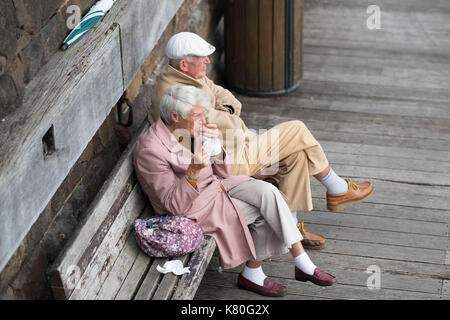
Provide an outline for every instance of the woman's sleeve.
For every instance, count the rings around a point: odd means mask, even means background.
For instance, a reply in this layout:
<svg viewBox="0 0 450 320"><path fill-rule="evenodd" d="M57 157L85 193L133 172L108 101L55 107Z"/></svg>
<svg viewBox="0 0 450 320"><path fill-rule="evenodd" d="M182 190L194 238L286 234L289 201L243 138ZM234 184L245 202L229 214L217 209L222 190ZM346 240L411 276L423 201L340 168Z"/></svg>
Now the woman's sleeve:
<svg viewBox="0 0 450 320"><path fill-rule="evenodd" d="M219 177L224 179L229 177L230 175L231 177L231 167L228 161L227 155L225 150L222 146L222 159L215 159L213 164L212 165L213 173Z"/></svg>
<svg viewBox="0 0 450 320"><path fill-rule="evenodd" d="M169 162L164 157L164 155L158 155L150 149L141 149L135 160L135 168L139 182L145 185L148 192L152 194L149 198L157 198L161 205L169 212L175 215L184 215L191 207L193 202L200 194L185 178L184 176L180 177L175 174Z"/></svg>

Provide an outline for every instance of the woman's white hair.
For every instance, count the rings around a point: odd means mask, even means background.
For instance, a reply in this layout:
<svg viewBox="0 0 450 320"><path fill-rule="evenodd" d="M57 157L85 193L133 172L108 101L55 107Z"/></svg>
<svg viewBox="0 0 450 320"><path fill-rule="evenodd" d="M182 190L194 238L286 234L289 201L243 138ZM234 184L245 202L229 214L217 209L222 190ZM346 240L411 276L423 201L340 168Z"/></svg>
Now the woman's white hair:
<svg viewBox="0 0 450 320"><path fill-rule="evenodd" d="M194 106L200 106L204 108L209 108L211 103L211 99L209 95L204 91L193 86L189 85L178 85L170 88L164 95L161 100L160 105L160 115L166 124L171 125L172 123L170 116L170 113L173 112L179 115L184 119L186 119L188 113L192 108Z"/></svg>

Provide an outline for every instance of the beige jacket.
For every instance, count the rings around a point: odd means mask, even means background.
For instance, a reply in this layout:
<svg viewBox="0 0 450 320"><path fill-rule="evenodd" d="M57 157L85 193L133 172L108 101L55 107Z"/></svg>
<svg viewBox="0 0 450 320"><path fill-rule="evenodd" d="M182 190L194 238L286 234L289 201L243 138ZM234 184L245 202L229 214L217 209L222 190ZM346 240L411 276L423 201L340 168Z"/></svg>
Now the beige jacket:
<svg viewBox="0 0 450 320"><path fill-rule="evenodd" d="M152 104L148 118L151 123L155 123L159 118L159 104L163 96L168 89L175 85L192 85L207 92L211 98L211 106L214 108L209 110L207 119L209 123L216 123L221 134L221 141L223 146L226 151L232 165L233 169L233 174L236 174L235 170L238 166L234 165L244 161L243 155L246 139L256 136L256 133L248 129L240 117L241 109L241 103L235 98L231 92L218 85L216 85L207 77L197 80L177 70L169 65L159 76L152 98ZM231 105L236 113L232 114L215 109L215 108L225 105Z"/></svg>

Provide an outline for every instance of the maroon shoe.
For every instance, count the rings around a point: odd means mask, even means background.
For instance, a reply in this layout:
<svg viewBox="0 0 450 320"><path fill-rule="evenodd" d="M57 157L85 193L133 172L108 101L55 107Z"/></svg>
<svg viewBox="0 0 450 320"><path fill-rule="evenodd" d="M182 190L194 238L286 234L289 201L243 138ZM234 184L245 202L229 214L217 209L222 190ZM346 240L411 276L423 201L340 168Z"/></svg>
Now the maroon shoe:
<svg viewBox="0 0 450 320"><path fill-rule="evenodd" d="M255 292L264 296L277 297L286 295L287 289L283 286L277 283L268 277L265 278L263 286L258 285L255 283L248 280L240 274L239 274L237 283L239 288Z"/></svg>
<svg viewBox="0 0 450 320"><path fill-rule="evenodd" d="M305 273L296 267L295 268L295 279L299 281L304 281L302 282L310 281L317 285L322 286L330 286L335 283L337 282L337 278L332 275L316 267L312 276Z"/></svg>

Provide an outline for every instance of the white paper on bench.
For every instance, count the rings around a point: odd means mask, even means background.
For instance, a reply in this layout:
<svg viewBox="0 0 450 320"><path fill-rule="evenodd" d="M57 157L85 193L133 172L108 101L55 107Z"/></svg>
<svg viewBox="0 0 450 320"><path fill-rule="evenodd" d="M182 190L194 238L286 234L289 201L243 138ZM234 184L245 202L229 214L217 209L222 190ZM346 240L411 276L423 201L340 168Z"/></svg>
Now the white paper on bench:
<svg viewBox="0 0 450 320"><path fill-rule="evenodd" d="M171 272L177 275L181 275L186 273L190 273L189 267L184 268L183 265L182 261L178 260L170 260L172 261L167 261L161 268L159 264L156 268L158 272L166 274L166 273Z"/></svg>

